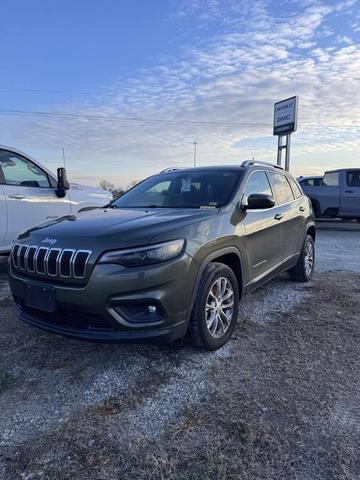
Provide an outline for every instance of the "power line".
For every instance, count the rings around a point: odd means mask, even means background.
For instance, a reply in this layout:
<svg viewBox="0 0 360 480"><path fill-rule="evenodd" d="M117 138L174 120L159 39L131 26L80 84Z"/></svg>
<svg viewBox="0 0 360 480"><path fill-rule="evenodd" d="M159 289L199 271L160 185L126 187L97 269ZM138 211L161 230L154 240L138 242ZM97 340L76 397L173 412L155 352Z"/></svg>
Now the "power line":
<svg viewBox="0 0 360 480"><path fill-rule="evenodd" d="M94 95L94 93L88 92L70 91L66 90L48 89L34 89L30 88L10 87L6 87L0 86L0 90L11 91L19 91L35 93L48 93L55 94L76 95Z"/></svg>
<svg viewBox="0 0 360 480"><path fill-rule="evenodd" d="M262 127L273 128L271 123L223 122L206 122L183 119L176 120L155 118L135 117L125 117L114 115L103 115L85 114L69 113L42 111L32 111L20 110L0 109L0 115L27 116L40 116L50 118L77 119L118 121L126 123L160 124L169 125L178 125L180 124L198 126L231 127ZM313 123L302 123L303 126L309 128L313 127L318 129L325 128L360 128L360 124L353 124L349 125L341 124L335 124L321 125Z"/></svg>
<svg viewBox="0 0 360 480"><path fill-rule="evenodd" d="M52 93L56 94L77 95L84 95L91 96L89 95L95 96L99 94L99 91L91 92L78 91L66 90L33 88L17 87L0 86L0 90L11 91L20 91L34 93ZM271 105L273 104L272 100L256 100L256 105ZM246 99L248 100L237 100L236 103L239 104L245 104L254 103L254 100ZM111 89L107 89L104 87L101 89L109 96L116 96L116 92L111 93Z"/></svg>
<svg viewBox="0 0 360 480"><path fill-rule="evenodd" d="M231 126L238 127L243 126L252 127L261 126L268 127L272 124L264 123L232 123L210 122L203 122L187 120L178 120L160 119L136 117L123 117L119 116L79 114L73 113L50 112L42 111L7 110L0 110L0 115L32 116L41 116L53 118L65 118L70 119L79 118L93 120L117 120L122 122L137 123L164 124L169 124L176 125L180 123L185 124L203 126Z"/></svg>

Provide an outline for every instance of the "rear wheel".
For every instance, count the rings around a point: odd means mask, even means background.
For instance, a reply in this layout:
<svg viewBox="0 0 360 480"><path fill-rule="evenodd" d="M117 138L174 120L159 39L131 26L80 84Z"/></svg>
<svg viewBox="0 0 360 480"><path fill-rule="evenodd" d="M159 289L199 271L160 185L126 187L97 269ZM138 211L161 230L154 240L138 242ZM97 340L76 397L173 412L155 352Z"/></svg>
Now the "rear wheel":
<svg viewBox="0 0 360 480"><path fill-rule="evenodd" d="M235 327L238 313L239 297L239 289L236 277L233 271L227 266L223 264L213 262L208 265L202 275L190 323L190 335L193 345L211 351L221 348L229 339Z"/></svg>
<svg viewBox="0 0 360 480"><path fill-rule="evenodd" d="M289 272L290 278L295 281L302 282L308 282L312 277L314 269L315 263L315 253L314 240L310 235L306 235L302 250L297 263Z"/></svg>

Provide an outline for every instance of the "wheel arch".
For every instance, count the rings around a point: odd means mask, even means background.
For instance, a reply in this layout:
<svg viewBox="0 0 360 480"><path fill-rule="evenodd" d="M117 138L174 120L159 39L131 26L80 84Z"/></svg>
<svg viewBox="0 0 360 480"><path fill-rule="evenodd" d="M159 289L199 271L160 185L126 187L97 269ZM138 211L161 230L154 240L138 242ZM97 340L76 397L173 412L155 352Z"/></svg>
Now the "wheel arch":
<svg viewBox="0 0 360 480"><path fill-rule="evenodd" d="M187 324L188 324L194 305L201 277L205 269L210 263L215 262L222 263L230 267L234 272L238 281L239 292L240 294L240 299L244 296L246 280L245 278L244 263L242 255L239 249L234 246L230 247L225 247L213 252L205 257L200 264L194 284L194 287L190 303L186 320Z"/></svg>
<svg viewBox="0 0 360 480"><path fill-rule="evenodd" d="M310 225L307 227L306 234L310 235L313 239L315 242L316 236L316 230L315 225Z"/></svg>
<svg viewBox="0 0 360 480"><path fill-rule="evenodd" d="M220 263L225 265L229 267L234 273L237 279L239 289L239 293L241 290L241 298L242 294L243 276L242 267L239 255L234 252L229 252L214 258L208 263Z"/></svg>

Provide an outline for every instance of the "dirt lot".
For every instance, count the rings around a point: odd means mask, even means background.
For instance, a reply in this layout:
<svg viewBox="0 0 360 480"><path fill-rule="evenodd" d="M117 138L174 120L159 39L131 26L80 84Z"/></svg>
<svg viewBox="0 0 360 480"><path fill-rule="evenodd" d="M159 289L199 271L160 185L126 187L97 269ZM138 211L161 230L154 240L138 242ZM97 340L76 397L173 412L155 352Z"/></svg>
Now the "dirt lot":
<svg viewBox="0 0 360 480"><path fill-rule="evenodd" d="M189 347L112 346L81 343L41 332L21 323L13 316L6 281L6 263L0 261L0 479L44 480L187 479L305 480L328 479L358 480L360 476L360 324L360 231L333 231L325 229L319 230L317 246L318 259L316 275L310 285L293 284L284 276L248 297L241 307L236 334L224 349L211 354L194 351Z"/></svg>

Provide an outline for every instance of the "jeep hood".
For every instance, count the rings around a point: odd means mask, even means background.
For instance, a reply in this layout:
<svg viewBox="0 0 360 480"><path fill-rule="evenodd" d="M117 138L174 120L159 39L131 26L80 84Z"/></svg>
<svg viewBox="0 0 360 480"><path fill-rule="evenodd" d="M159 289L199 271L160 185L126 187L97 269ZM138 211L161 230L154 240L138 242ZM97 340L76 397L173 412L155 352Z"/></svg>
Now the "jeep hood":
<svg viewBox="0 0 360 480"><path fill-rule="evenodd" d="M147 209L123 208L119 209L103 208L80 213L76 216L67 216L44 223L27 231L18 238L23 242L37 245L54 246L62 248L77 248L97 250L104 250L144 245L150 242L153 237L161 235L163 232L176 231L193 223L201 222L214 217L218 213L219 209Z"/></svg>

